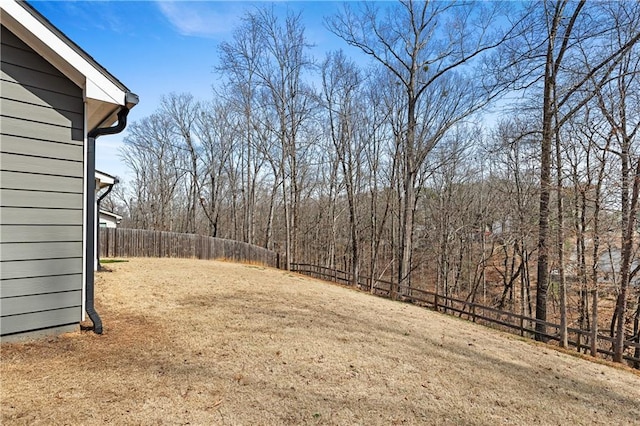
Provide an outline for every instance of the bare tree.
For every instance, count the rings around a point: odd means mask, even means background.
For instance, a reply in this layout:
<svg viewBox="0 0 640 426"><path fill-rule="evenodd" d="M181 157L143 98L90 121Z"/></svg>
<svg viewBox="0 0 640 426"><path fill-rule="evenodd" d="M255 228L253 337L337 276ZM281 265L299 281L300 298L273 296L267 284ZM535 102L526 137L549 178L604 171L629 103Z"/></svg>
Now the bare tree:
<svg viewBox="0 0 640 426"><path fill-rule="evenodd" d="M537 83L541 80L542 102L540 172L540 189L536 302L537 334L535 339L546 340L547 298L549 275L550 198L552 187L551 171L553 143L564 123L584 107L594 95L592 81L596 80L602 84L625 52L629 50L640 38L640 33L627 38L616 48L603 41L615 34L617 28L632 24L632 17L619 20L606 18L596 21L594 17L602 16L608 5L596 3L587 5L585 1L573 2L566 0L544 1L544 6L526 14L531 31L509 48L512 54L510 63L515 63L523 89L537 88Z"/></svg>
<svg viewBox="0 0 640 426"><path fill-rule="evenodd" d="M617 62L611 78L604 84L592 78L595 88L600 109L610 126L613 139L617 149L609 148L619 157L620 163L621 198L620 203L622 216L621 227L622 255L620 269L620 286L612 323L612 331L615 327L614 346L614 361L622 363L625 340L625 321L627 310L627 295L630 282L639 271L640 267L633 265L636 248L635 238L638 209L638 198L640 194L640 158L635 143L640 130L640 121L637 115L640 105L638 94L640 87L640 53L633 45L625 51L624 47L630 45L630 41L640 39L640 8L637 4L632 8L624 8L625 15L615 13L614 17L618 18L635 17L633 26L616 26L619 50L624 53Z"/></svg>
<svg viewBox="0 0 640 426"><path fill-rule="evenodd" d="M363 88L361 124L357 129L359 138L364 142L363 156L364 168L368 173L365 179L366 193L369 202L360 204L363 210L368 203L368 210L365 210L363 222L368 230L368 274L371 278L370 289L373 293L376 284L376 280L391 275L390 270L393 260L391 256L383 257L382 253L390 244L390 240L386 235L394 197L391 190L396 174L396 157L394 153L393 140L389 116L391 115L386 96L393 93L386 75L373 69L368 69L370 76L365 82ZM380 96L382 92L385 96Z"/></svg>
<svg viewBox="0 0 640 426"><path fill-rule="evenodd" d="M235 127L230 116L230 110L224 102L205 104L196 120L196 133L201 145L200 153L202 164L201 178L198 185L198 199L208 224L208 234L215 237L219 237L221 217L225 195L225 189L229 189L228 167L232 153L237 143L235 137Z"/></svg>
<svg viewBox="0 0 640 426"><path fill-rule="evenodd" d="M488 90L487 82L478 77L465 79L459 70L469 70L473 61L509 37L509 33L502 34L488 29L496 26L500 9L491 5L475 3L459 6L446 2L416 2L408 0L382 11L374 4L367 3L357 12L346 6L343 12L326 20L328 28L351 45L360 49L388 71L389 77L402 88L404 95L402 109L403 125L399 140L401 183L399 228L400 240L399 251L398 284L404 293L410 288L411 257L413 251L414 219L417 199L416 188L418 174L428 155L451 127L479 109L495 94L493 86Z"/></svg>
<svg viewBox="0 0 640 426"><path fill-rule="evenodd" d="M175 223L180 219L177 211L182 204L179 191L179 185L187 170L187 162L183 151L179 149L172 130L171 118L161 113L157 113L132 124L129 128L129 134L125 137L121 155L124 162L135 175L130 183L136 201L131 203L132 219L135 226L145 229L184 231Z"/></svg>
<svg viewBox="0 0 640 426"><path fill-rule="evenodd" d="M272 8L263 8L254 13L247 14L246 18L251 25L255 25L261 35L260 43L262 60L258 67L257 73L260 85L264 90L275 117L270 129L279 145L281 167L276 167L281 174L282 191L286 234L285 246L287 269L297 254L296 246L299 215L298 211L301 191L299 161L302 126L310 113L311 91L302 81L302 73L312 64L305 54L309 45L306 40L300 14L287 13L282 23Z"/></svg>
<svg viewBox="0 0 640 426"><path fill-rule="evenodd" d="M362 79L359 71L353 62L348 60L342 51L329 53L322 65L322 100L327 112L331 139L336 157L341 166L348 204L351 247L351 268L352 284L357 285L359 281L360 269L359 225L357 212L359 208L357 204L357 196L360 189L360 174L364 141L358 137L355 127L361 123L358 111L358 106L361 102L358 95L358 91Z"/></svg>
<svg viewBox="0 0 640 426"><path fill-rule="evenodd" d="M200 112L200 106L193 96L187 93L179 94L172 93L162 98L160 106L160 113L168 119L169 128L173 135L173 141L177 144L176 149L185 151L189 160L183 174L186 196L186 206L185 224L183 228L185 232L196 233L196 208L198 201L199 157L199 148L195 139L194 130L195 122Z"/></svg>
<svg viewBox="0 0 640 426"><path fill-rule="evenodd" d="M261 128L262 124L257 116L260 112L258 101L259 84L260 80L259 72L262 59L261 51L264 45L259 26L253 16L246 16L239 26L234 29L231 42L224 42L220 44L220 64L217 68L218 72L227 79L227 83L222 94L228 101L227 105L242 118L242 126L243 142L240 146L241 173L243 206L242 210L243 240L253 244L256 237L256 230L255 215L258 178L264 159L258 153Z"/></svg>
<svg viewBox="0 0 640 426"><path fill-rule="evenodd" d="M492 159L490 163L489 191L497 193L495 197L502 206L496 213L496 219L492 224L492 234L494 242L501 246L504 258L501 263L491 265L502 279L504 288L512 292L514 284L519 283L520 315L530 315L532 311L530 293L531 288L530 261L535 246L534 239L535 229L534 225L535 199L538 194L538 182L535 176L539 154L538 145L534 139L537 134L531 122L517 116L512 119L499 121L487 150ZM506 265L512 265L507 269Z"/></svg>

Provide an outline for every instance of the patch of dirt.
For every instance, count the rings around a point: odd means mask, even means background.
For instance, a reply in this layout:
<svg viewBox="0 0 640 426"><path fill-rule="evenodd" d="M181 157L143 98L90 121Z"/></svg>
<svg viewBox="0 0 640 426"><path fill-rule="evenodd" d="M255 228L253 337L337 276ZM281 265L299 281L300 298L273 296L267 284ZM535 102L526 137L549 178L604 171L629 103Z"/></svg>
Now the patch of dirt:
<svg viewBox="0 0 640 426"><path fill-rule="evenodd" d="M178 259L132 259L126 263L108 264L112 272L97 274L97 308L106 329L102 337L89 332L69 333L56 338L23 343L1 344L1 372L2 424L381 424L620 424L637 424L640 413L640 377L630 370L594 363L473 324L414 306L382 299L280 270L221 262Z"/></svg>

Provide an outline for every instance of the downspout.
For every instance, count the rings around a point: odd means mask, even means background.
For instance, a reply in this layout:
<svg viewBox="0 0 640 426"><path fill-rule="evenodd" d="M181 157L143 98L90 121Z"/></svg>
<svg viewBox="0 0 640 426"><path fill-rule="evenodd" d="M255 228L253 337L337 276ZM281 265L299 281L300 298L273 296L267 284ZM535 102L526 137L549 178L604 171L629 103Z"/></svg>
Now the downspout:
<svg viewBox="0 0 640 426"><path fill-rule="evenodd" d="M95 234L96 238L96 242L95 246L96 248L97 270L99 271L101 270L100 257L100 227L98 226ZM98 225L100 222L99 218L100 210L100 204L103 199L110 193L115 185L119 183L119 180L116 178L113 184L109 186L107 190L98 198L96 204L98 211Z"/></svg>
<svg viewBox="0 0 640 426"><path fill-rule="evenodd" d="M95 142L98 137L105 135L112 135L122 132L126 126L127 122L127 116L131 108L138 103L138 96L128 91L125 96L125 105L117 113L118 121L116 125L112 127L92 129L87 135L87 170L86 189L87 193L86 202L86 243L87 251L85 255L86 285L86 312L93 324L93 329L96 334L103 334L102 322L95 308L94 300L95 278L94 268L95 250L94 244L95 226L95 208L96 204L95 189Z"/></svg>

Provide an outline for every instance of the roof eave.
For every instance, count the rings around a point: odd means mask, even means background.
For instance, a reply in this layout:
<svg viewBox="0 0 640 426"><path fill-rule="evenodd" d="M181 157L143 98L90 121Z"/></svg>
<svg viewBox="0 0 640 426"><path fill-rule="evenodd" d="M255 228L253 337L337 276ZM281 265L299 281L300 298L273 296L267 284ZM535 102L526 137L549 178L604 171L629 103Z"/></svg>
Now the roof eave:
<svg viewBox="0 0 640 426"><path fill-rule="evenodd" d="M106 173L96 170L95 171L95 178L97 182L96 185L96 189L101 189L117 184L119 180L115 177Z"/></svg>
<svg viewBox="0 0 640 426"><path fill-rule="evenodd" d="M87 131L100 127L109 126L117 120L116 114L120 107L126 105L130 92L124 85L45 18L31 6L25 2L11 1L2 1L0 5L2 9L2 24L23 40L28 45L77 85L84 89L84 95L87 106Z"/></svg>

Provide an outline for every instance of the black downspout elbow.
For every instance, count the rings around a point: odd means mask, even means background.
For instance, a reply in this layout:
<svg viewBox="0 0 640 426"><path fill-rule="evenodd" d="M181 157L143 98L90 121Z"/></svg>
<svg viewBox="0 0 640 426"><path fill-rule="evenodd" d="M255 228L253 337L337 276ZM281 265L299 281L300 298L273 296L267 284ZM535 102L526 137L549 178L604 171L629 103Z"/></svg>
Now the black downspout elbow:
<svg viewBox="0 0 640 426"><path fill-rule="evenodd" d="M96 254L95 258L97 259L97 270L100 271L102 269L100 261L100 229L99 225L100 221L99 218L101 201L110 193L115 185L120 182L116 177L114 184L109 186L107 190L97 199L96 205L98 210L97 214L98 220L97 232L95 233L96 239L95 248L96 246Z"/></svg>
<svg viewBox="0 0 640 426"><path fill-rule="evenodd" d="M86 189L87 193L86 204L86 244L87 250L85 255L86 259L85 263L86 277L86 312L93 324L93 331L97 334L103 334L103 328L101 319L95 308L94 298L95 294L95 280L94 267L95 253L94 238L96 229L95 212L96 201L95 192L95 140L102 135L110 135L120 133L126 126L130 106L123 106L117 114L118 120L117 124L113 127L101 128L97 128L90 131L87 136L87 170ZM128 93L127 95L132 95L134 100L133 104L137 103L137 96Z"/></svg>

